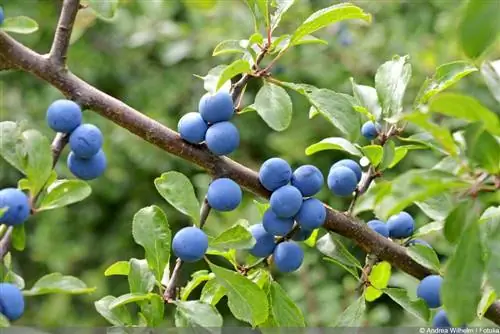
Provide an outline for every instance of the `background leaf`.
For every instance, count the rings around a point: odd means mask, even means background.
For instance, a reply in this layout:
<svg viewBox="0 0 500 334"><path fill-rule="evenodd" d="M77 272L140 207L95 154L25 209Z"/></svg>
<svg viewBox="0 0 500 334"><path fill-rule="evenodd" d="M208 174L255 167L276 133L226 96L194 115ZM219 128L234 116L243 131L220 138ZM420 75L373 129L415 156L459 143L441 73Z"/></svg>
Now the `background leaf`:
<svg viewBox="0 0 500 334"><path fill-rule="evenodd" d="M196 223L199 219L200 206L195 194L194 189L189 179L181 173L175 171L171 171L162 174L159 178L156 178L154 182L157 190L163 198L175 208L182 213L191 216Z"/></svg>
<svg viewBox="0 0 500 334"><path fill-rule="evenodd" d="M38 23L34 20L26 16L18 16L14 17L6 17L0 29L8 32L22 34L30 34L35 32L39 29Z"/></svg>

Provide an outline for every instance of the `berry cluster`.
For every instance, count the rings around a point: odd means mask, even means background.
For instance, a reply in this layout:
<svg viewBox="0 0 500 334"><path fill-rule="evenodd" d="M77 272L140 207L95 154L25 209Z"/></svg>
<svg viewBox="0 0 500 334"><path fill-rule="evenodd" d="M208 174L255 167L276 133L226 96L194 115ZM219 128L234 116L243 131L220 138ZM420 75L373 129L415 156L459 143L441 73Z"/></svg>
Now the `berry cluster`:
<svg viewBox="0 0 500 334"><path fill-rule="evenodd" d="M107 163L106 157L102 149L103 141L103 136L101 131L95 125L89 124L82 124L82 112L80 106L74 102L69 100L57 100L50 105L47 111L46 119L50 128L57 132L69 134L69 143L71 151L67 159L68 169L78 178L85 180L90 180L95 179L102 175L106 169Z"/></svg>
<svg viewBox="0 0 500 334"><path fill-rule="evenodd" d="M319 169L311 165L305 165L298 168L293 172L289 164L281 158L271 158L264 162L259 171L259 179L261 183L267 190L272 191L269 207L263 215L262 224L252 225L251 232L257 242L250 252L257 257L266 257L272 254L277 269L282 272L291 272L296 270L301 266L304 254L300 246L293 241L287 240L296 222L300 228L292 237L296 242L306 240L311 234L313 230L323 225L326 218L326 209L322 202L312 197L320 191L325 179ZM275 237L282 237L276 241Z"/></svg>
<svg viewBox="0 0 500 334"><path fill-rule="evenodd" d="M20 318L24 312L25 305L24 304L24 298L20 289L16 286L12 284L8 283L0 283L0 313L4 315L9 321L14 321Z"/></svg>
<svg viewBox="0 0 500 334"><path fill-rule="evenodd" d="M231 94L221 91L215 94L206 93L199 101L199 112L192 112L188 113L181 118L178 123L178 132L183 139L193 144L198 144L205 142L210 151L218 156L230 154L238 148L240 141L239 131L230 121L234 114L234 108Z"/></svg>

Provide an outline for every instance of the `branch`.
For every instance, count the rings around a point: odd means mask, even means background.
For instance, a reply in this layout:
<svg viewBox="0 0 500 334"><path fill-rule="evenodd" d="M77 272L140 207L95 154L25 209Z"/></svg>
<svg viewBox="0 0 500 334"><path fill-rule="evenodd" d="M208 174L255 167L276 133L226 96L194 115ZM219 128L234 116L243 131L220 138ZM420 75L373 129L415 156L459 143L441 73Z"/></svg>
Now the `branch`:
<svg viewBox="0 0 500 334"><path fill-rule="evenodd" d="M73 26L77 13L80 8L80 0L64 0L62 7L61 13L52 45L49 55L49 60L55 64L61 67L65 66Z"/></svg>
<svg viewBox="0 0 500 334"><path fill-rule="evenodd" d="M0 259L3 259L9 250L11 243L12 236L13 230L13 226L9 226L6 231L5 233L0 240Z"/></svg>
<svg viewBox="0 0 500 334"><path fill-rule="evenodd" d="M219 157L211 154L205 145L192 145L182 140L177 133L158 122L148 117L124 103L108 95L87 83L70 72L60 71L56 64L49 62L42 56L19 43L3 32L0 32L0 54L17 67L33 74L58 89L66 96L78 102L81 106L92 110L143 139L167 152L197 165L206 170L211 175L222 174L238 183L244 188L256 195L266 198L270 198L270 192L261 185L257 173L250 169L226 157ZM434 273L434 272L413 260L407 253L405 248L377 234L355 218L327 206L327 216L324 226L327 230L337 233L352 240L366 253L372 253L382 260L386 260L401 270L419 279ZM500 302L491 306L486 314L489 319L500 325Z"/></svg>

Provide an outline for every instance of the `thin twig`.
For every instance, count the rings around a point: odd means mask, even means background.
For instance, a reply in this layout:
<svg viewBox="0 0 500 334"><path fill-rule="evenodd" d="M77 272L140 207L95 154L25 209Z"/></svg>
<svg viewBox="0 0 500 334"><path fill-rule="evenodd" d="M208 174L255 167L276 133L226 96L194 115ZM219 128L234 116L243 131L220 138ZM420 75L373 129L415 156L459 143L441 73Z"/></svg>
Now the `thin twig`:
<svg viewBox="0 0 500 334"><path fill-rule="evenodd" d="M241 77L241 79L234 84L231 90L232 97L234 102L237 103L237 102L240 98L245 87L252 76L253 75L247 74L246 74ZM263 60L269 49L269 44L266 44L257 56L254 67L254 70L256 70L261 62Z"/></svg>
<svg viewBox="0 0 500 334"><path fill-rule="evenodd" d="M200 221L199 226L201 230L204 226L207 220L211 210L211 207L208 202L207 197L205 197L202 204L200 211Z"/></svg>
<svg viewBox="0 0 500 334"><path fill-rule="evenodd" d="M80 0L64 0L58 24L57 25L56 31L49 55L49 60L59 66L65 66L66 62L69 45L74 22L76 18L77 13L80 8Z"/></svg>
<svg viewBox="0 0 500 334"><path fill-rule="evenodd" d="M52 142L51 147L52 154L53 160L53 167L54 169L56 165L64 148L67 144L69 140L69 134L57 133Z"/></svg>
<svg viewBox="0 0 500 334"><path fill-rule="evenodd" d="M375 179L381 175L380 173L376 172L374 167L372 166L371 165L362 183L358 186L356 190L353 198L349 206L348 210L348 214L352 214L354 208L357 200L359 197L367 191L371 184Z"/></svg>
<svg viewBox="0 0 500 334"><path fill-rule="evenodd" d="M3 259L8 252L11 244L12 235L13 231L13 226L9 226L6 231L5 233L0 240L0 260L4 260Z"/></svg>

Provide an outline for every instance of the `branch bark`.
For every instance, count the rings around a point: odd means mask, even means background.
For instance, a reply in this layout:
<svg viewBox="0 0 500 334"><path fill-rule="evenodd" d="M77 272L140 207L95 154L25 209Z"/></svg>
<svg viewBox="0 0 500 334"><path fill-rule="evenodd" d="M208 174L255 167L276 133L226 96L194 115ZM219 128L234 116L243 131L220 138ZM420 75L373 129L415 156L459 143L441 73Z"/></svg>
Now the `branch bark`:
<svg viewBox="0 0 500 334"><path fill-rule="evenodd" d="M67 97L78 102L82 106L92 110L154 145L168 152L203 168L211 175L223 175L232 179L246 189L256 195L266 198L270 198L270 192L261 185L256 172L226 157L218 157L210 153L205 145L192 145L182 140L176 132L143 114L131 107L92 86L68 71L60 71L56 64L49 61L41 55L22 45L3 32L0 32L0 55L20 69L33 74L58 89ZM423 266L413 260L407 253L405 248L392 242L373 231L355 218L327 206L327 218L324 226L327 230L335 232L352 240L364 251L375 255L382 260L386 260L396 267L417 278L421 279L433 273L430 269ZM488 318L500 326L500 303L496 302L490 308L486 314Z"/></svg>
<svg viewBox="0 0 500 334"><path fill-rule="evenodd" d="M49 55L49 60L60 67L64 67L66 63L67 54L74 22L76 18L77 13L80 8L80 0L64 0L59 20L57 26L55 35Z"/></svg>

